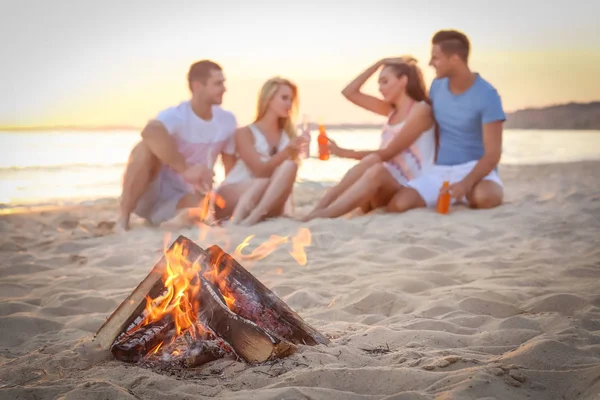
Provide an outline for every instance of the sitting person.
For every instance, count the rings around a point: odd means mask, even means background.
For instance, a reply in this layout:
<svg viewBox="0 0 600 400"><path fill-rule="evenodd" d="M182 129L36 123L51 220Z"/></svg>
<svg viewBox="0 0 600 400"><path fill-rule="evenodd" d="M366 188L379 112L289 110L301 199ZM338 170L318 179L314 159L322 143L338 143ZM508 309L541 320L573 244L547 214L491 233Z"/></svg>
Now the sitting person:
<svg viewBox="0 0 600 400"><path fill-rule="evenodd" d="M306 143L305 139L297 136L294 120L298 110L298 99L297 86L288 80L280 78L272 78L263 85L259 95L256 120L248 126L237 129L234 135L237 161L216 192L223 200L222 206L215 207L215 217L222 220L229 217L234 224L253 225L269 217L281 216L292 192L298 168L298 154L302 146Z"/></svg>
<svg viewBox="0 0 600 400"><path fill-rule="evenodd" d="M340 157L356 159L361 161L347 172L341 182L329 190L316 206L304 219L339 217L359 207L365 212L387 205L396 193L410 180L418 177L434 163L436 147L435 126L421 71L412 57L383 59L370 67L349 84L342 92L345 97L356 105L388 118L382 133L380 149L371 151L356 151L339 148L336 143L330 140L331 153ZM379 78L379 88L383 100L363 93L359 90L373 73L383 65Z"/></svg>
<svg viewBox="0 0 600 400"><path fill-rule="evenodd" d="M188 74L188 82L191 96L189 100L163 110L145 126L141 133L141 140L132 150L124 174L120 207L119 227L123 230L128 230L130 226L130 217L132 213L155 225L161 225L185 217L191 209L201 208L205 198L212 190L215 161L220 155L226 173L235 163L233 136L237 123L234 115L220 107L225 91L223 69L211 60L202 60L191 65Z"/></svg>
<svg viewBox="0 0 600 400"><path fill-rule="evenodd" d="M453 203L463 202L474 208L492 208L501 204L503 196L503 185L497 173L497 166L500 160L502 140L503 124L505 117L500 97L496 89L478 74L471 71L468 65L470 46L468 38L462 33L455 31L439 31L432 37L432 52L430 64L436 71L436 77L431 85L430 92L434 115L439 127L439 146L436 164L429 173L411 180L406 187L399 191L388 205L388 211L400 212L419 207L435 207L439 194L449 190ZM442 189L443 181L449 181L449 189Z"/></svg>

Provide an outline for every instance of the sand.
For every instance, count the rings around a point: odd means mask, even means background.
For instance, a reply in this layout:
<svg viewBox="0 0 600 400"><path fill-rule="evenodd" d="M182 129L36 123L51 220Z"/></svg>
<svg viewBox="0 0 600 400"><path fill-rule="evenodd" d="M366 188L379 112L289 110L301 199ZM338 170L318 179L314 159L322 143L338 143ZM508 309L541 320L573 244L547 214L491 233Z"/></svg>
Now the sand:
<svg viewBox="0 0 600 400"><path fill-rule="evenodd" d="M170 232L136 223L132 232L114 233L115 200L55 210L29 211L0 217L0 399L193 399L214 397L249 399L600 399L600 162L583 162L570 164L534 166L502 166L500 173L506 184L506 204L494 210L476 211L456 207L451 215L441 216L424 209L400 215L371 214L364 216L302 223L285 219L272 220L251 228L233 227L201 230L197 227ZM85 350L94 332L159 259L165 243L182 233L203 246L218 244L231 251L249 235L254 235L246 254L273 235L295 235L302 226L313 233L306 266L299 265L290 254L291 246L285 243L264 259L243 264L311 324L333 340L330 346L301 347L297 353L279 362L254 367L230 358L212 362L182 378L157 373ZM297 212L305 212L324 190L318 183L299 183L296 189Z"/></svg>

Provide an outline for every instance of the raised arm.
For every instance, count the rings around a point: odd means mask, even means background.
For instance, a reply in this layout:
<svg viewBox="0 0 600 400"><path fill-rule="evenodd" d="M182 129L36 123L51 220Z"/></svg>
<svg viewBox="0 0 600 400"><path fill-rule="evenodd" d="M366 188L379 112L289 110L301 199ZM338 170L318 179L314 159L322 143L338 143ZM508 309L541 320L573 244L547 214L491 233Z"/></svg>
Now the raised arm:
<svg viewBox="0 0 600 400"><path fill-rule="evenodd" d="M170 167L178 173L181 174L188 169L188 166L183 155L178 150L174 138L170 135L162 122L154 120L151 120L142 131L141 136L143 141L154 155L161 161L161 163Z"/></svg>
<svg viewBox="0 0 600 400"><path fill-rule="evenodd" d="M235 133L235 138L236 148L240 158L241 158L255 177L270 177L277 167L282 164L285 160L291 159L293 155L294 145L289 145L284 149L273 156L267 161L262 161L260 155L255 148L254 138L251 131L248 127L239 128Z"/></svg>
<svg viewBox="0 0 600 400"><path fill-rule="evenodd" d="M395 136L385 148L376 151L382 161L387 161L408 148L417 140L422 133L433 126L434 122L431 106L423 102L414 105L399 133Z"/></svg>
<svg viewBox="0 0 600 400"><path fill-rule="evenodd" d="M391 105L376 97L362 93L361 88L370 77L384 64L385 60L380 60L365 70L351 82L342 90L342 95L347 99L358 106L380 115L387 116L391 113L392 109Z"/></svg>

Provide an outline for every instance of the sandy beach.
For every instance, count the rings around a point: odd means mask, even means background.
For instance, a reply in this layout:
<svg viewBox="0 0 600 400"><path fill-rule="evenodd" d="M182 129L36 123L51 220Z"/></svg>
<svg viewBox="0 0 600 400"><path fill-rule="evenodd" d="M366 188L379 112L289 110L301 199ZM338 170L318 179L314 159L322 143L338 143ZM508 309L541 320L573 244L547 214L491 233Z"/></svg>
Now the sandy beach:
<svg viewBox="0 0 600 400"><path fill-rule="evenodd" d="M401 215L374 214L333 220L315 220L305 224L287 219L271 220L252 228L192 228L170 232L136 223L132 232L114 233L116 200L59 209L26 211L0 216L0 399L199 399L215 397L246 399L600 399L600 161L531 166L501 166L500 174L506 185L506 203L497 209L482 211L455 208L450 216L440 216L429 210L417 210ZM263 260L243 261L244 266L310 323L333 341L330 346L300 346L298 352L278 362L252 366L228 357L189 371L188 376L170 376L82 351L106 318L150 271L168 243L182 233L205 248L215 243L232 252L248 235L256 235L244 251L248 253L272 235L294 236L302 226L310 230L313 242L306 249L308 264L300 266L290 254L291 244L283 244ZM301 182L295 190L297 213L303 213L323 192L321 185Z"/></svg>

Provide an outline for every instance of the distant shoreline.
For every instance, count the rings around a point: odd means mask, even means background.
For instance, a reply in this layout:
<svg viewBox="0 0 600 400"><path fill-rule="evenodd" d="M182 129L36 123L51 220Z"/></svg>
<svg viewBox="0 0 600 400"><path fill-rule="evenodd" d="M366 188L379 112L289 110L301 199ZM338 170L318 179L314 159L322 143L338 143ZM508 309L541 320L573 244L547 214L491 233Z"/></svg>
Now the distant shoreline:
<svg viewBox="0 0 600 400"><path fill-rule="evenodd" d="M506 129L557 130L600 130L600 101L585 103L569 103L536 108L526 108L507 114ZM59 125L57 126L0 126L0 132L57 131L139 131L144 127L126 125L87 126L69 125ZM327 129L359 130L366 129L380 129L383 123L331 123L325 124ZM311 130L317 130L319 124L312 122L308 124Z"/></svg>

